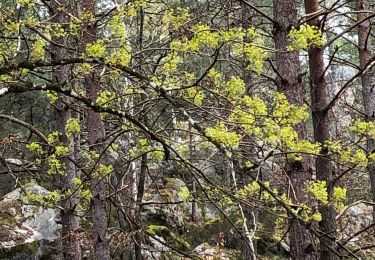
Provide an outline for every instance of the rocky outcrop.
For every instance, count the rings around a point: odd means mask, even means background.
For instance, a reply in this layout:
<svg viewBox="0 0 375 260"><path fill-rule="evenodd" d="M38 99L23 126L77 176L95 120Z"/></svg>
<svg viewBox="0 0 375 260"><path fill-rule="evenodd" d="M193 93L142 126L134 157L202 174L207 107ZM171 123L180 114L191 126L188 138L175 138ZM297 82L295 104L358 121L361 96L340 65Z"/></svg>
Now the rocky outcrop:
<svg viewBox="0 0 375 260"><path fill-rule="evenodd" d="M51 256L49 259L54 259L50 249L46 249L59 238L59 231L60 227L56 222L59 217L59 212L55 209L43 208L42 206L32 203L28 200L27 196L31 194L44 196L48 196L51 192L33 182L21 188L19 188L5 195L0 202L0 259L10 259L14 260L19 259L41 259L43 255L47 254Z"/></svg>

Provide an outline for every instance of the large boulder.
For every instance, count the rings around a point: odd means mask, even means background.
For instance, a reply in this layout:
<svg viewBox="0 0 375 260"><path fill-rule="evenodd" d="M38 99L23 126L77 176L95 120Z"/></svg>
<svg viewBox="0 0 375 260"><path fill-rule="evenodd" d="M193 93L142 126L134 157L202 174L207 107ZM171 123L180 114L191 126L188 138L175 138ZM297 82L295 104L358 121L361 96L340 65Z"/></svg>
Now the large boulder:
<svg viewBox="0 0 375 260"><path fill-rule="evenodd" d="M43 259L47 253L50 259L55 259L48 248L48 245L51 245L58 240L60 227L56 222L59 218L59 214L58 210L43 207L34 203L31 203L28 199L28 195L32 194L36 195L47 196L51 193L34 182L31 182L23 187L12 191L4 196L0 202L0 259L10 259L14 260L19 259Z"/></svg>
<svg viewBox="0 0 375 260"><path fill-rule="evenodd" d="M354 250L357 249L364 248L357 253L360 259L375 259L375 251L373 247L368 246L374 244L374 236L373 236L375 228L373 225L372 209L372 205L365 203L358 203L347 208L339 217L339 233L343 241L347 241L347 247Z"/></svg>
<svg viewBox="0 0 375 260"><path fill-rule="evenodd" d="M142 217L144 222L153 224L164 225L183 231L187 228L196 226L196 221L195 223L191 221L192 207L192 202L185 202L184 191L188 190L185 182L177 178L166 178L166 182L162 189L147 189L148 192L144 195L143 201L144 205L142 208ZM196 219L202 221L202 213L199 207L196 210Z"/></svg>
<svg viewBox="0 0 375 260"><path fill-rule="evenodd" d="M349 237L372 224L373 221L372 216L372 206L364 203L360 203L350 207L346 210L341 218L340 225L341 231L346 238ZM361 236L357 237L353 237L349 242L355 242L361 239ZM367 235L365 233L360 235Z"/></svg>

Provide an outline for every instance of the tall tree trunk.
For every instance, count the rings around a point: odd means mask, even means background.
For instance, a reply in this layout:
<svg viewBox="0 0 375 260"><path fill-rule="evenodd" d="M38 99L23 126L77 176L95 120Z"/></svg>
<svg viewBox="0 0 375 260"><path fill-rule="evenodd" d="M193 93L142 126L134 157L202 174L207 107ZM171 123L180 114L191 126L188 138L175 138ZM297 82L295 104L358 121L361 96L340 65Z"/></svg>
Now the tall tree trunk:
<svg viewBox="0 0 375 260"><path fill-rule="evenodd" d="M257 253L257 242L254 238L249 240L249 234L243 234L245 235L240 237L240 248L243 260L255 260ZM243 213L246 219L247 229L253 232L257 228L258 217L259 213L257 208L242 204ZM242 29L247 30L252 26L253 20L253 11L249 6L244 3L241 3ZM243 73L242 78L245 83L246 87L246 93L251 96L252 88L252 81L251 74L247 68L249 64L245 61L243 61ZM251 179L249 176L242 175L238 176L240 184L245 185L251 181ZM245 157L250 156L254 156L251 154L255 154L255 149L244 146L244 150L243 153ZM245 36L244 41L248 40Z"/></svg>
<svg viewBox="0 0 375 260"><path fill-rule="evenodd" d="M80 227L80 221L79 217L76 213L76 209L79 202L79 194L76 193L71 196L62 202L61 218L62 226L62 242L64 259L75 260L81 259L82 255L78 231ZM61 133L60 140L61 144L70 149L70 155L74 154L74 136L70 140L66 134L65 128L67 121L72 117L69 105L69 99L63 95L60 94L55 106L56 130ZM63 194L69 190L74 190L73 178L78 177L77 169L73 163L66 157L59 159L65 169L65 175L59 175L54 178L55 185L61 190ZM51 18L51 22L62 25L67 22L67 18L61 7L66 8L65 1L57 1L53 0L51 4L50 14ZM61 45L59 46L53 45L50 46L51 57L54 62L66 58L67 52L65 48L60 46L68 46L68 44L64 37L54 37L52 41ZM53 83L62 83L68 80L69 74L67 66L55 66L52 71Z"/></svg>
<svg viewBox="0 0 375 260"><path fill-rule="evenodd" d="M375 120L375 91L373 88L375 82L372 70L367 70L361 77L362 84L362 88L363 104L365 112L366 120L374 122ZM371 34L371 30L370 21L365 21L359 25L358 30L359 55L360 63L360 68L363 69L368 61L372 58ZM365 0L356 0L357 16L358 21L365 19L367 15L366 11L369 3ZM368 166L372 193L372 199L375 203L375 164L371 162ZM375 149L375 143L374 139L368 136L367 141L367 149L369 153L373 152ZM373 218L375 222L375 205L373 208Z"/></svg>
<svg viewBox="0 0 375 260"><path fill-rule="evenodd" d="M107 236L107 225L108 221L107 210L107 203L106 199L107 195L107 185L103 176L100 176L93 171L90 181L90 186L92 195L91 206L91 213L93 225L92 231L95 260L105 260L110 259L110 251ZM90 149L100 155L104 152L106 135L103 121L102 121L100 113L95 112L89 108L87 119L87 126ZM101 89L99 78L99 72L97 69L93 69L91 73L85 76L85 83L86 93L91 102L95 103ZM97 38L95 23L89 22L85 24L83 39L85 45L95 42ZM83 3L83 11L87 11L91 13L95 16L95 0L85 0Z"/></svg>
<svg viewBox="0 0 375 260"><path fill-rule="evenodd" d="M136 208L135 221L139 223L138 232L136 233L135 250L135 260L143 260L142 251L142 245L144 242L144 234L142 231L141 213L142 209L142 202L145 188L146 176L148 169L148 154L143 154L141 157L141 164L137 187L136 190L137 194L136 195L136 199L134 208ZM142 51L143 49L144 26L145 14L143 7L140 7L138 11L138 19L139 23L138 32L138 41L139 51ZM148 122L147 111L140 111L139 120L147 126ZM143 92L140 97L140 102L143 102L147 100L147 96ZM142 70L142 66L138 66L138 70ZM134 181L136 185L137 183L136 177Z"/></svg>
<svg viewBox="0 0 375 260"><path fill-rule="evenodd" d="M329 124L328 111L326 110L327 102L327 86L324 75L324 71L323 48L316 47L309 49L309 65L310 77L311 99L312 113L314 133L314 141L324 144L330 138L329 129ZM323 220L319 223L320 230L325 234L320 237L320 260L327 260L339 259L338 258L334 251L335 245L336 226L335 219L336 213L333 205L330 203L319 208ZM332 177L332 165L330 160L327 156L328 152L326 148L323 148L320 155L316 159L316 175L318 180L326 181L327 184L328 200L332 201L333 186ZM318 0L304 0L306 14L317 13L320 9ZM319 16L307 22L311 25L319 27L320 25Z"/></svg>
<svg viewBox="0 0 375 260"><path fill-rule="evenodd" d="M286 50L289 44L288 35L292 26L297 26L298 21L297 16L297 1L293 0L273 0L274 16L275 23L273 32L276 50L276 63L278 72L277 83L277 90L285 94L289 102L295 105L302 106L304 101L304 94L303 87L301 83L299 55L297 51L290 52ZM290 225L289 237L292 259L318 259L317 249L315 245L314 236L304 225L291 218L289 225ZM297 204L306 202L306 184L310 179L309 169L311 166L308 156L303 156L302 161L294 161L287 158L286 168L286 172L290 180L290 184L294 191L292 200ZM306 123L302 122L295 127L300 139L307 139Z"/></svg>

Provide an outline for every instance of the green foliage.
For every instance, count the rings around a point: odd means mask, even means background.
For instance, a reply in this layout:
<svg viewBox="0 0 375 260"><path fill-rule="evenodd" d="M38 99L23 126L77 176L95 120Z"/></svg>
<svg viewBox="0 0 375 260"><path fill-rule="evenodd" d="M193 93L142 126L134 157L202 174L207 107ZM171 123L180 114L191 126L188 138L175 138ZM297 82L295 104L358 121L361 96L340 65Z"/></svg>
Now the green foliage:
<svg viewBox="0 0 375 260"><path fill-rule="evenodd" d="M183 200L183 201L187 202L190 201L191 197L192 199L192 195L189 190L186 186L185 186L181 187L181 188L179 192L179 198L180 196Z"/></svg>
<svg viewBox="0 0 375 260"><path fill-rule="evenodd" d="M97 171L96 169L96 174L99 176L103 177L108 176L113 172L113 166L111 165L105 165L101 163L98 166Z"/></svg>
<svg viewBox="0 0 375 260"><path fill-rule="evenodd" d="M33 7L35 3L34 4L33 0L17 0L17 2L20 6L29 7Z"/></svg>
<svg viewBox="0 0 375 260"><path fill-rule="evenodd" d="M291 42L287 49L290 51L297 51L301 50L315 47L319 47L323 45L322 34L321 30L315 26L307 25L301 25L299 29L293 27L289 33L289 37Z"/></svg>
<svg viewBox="0 0 375 260"><path fill-rule="evenodd" d="M148 225L147 228L147 232L151 234L152 235L156 235L161 236L167 240L167 242L172 243L172 245L181 250L187 250L192 247L189 243L175 233L171 231L168 227L164 226L156 225Z"/></svg>
<svg viewBox="0 0 375 260"><path fill-rule="evenodd" d="M69 118L67 121L65 128L66 134L70 139L73 135L73 134L80 133L81 130L79 122L76 118Z"/></svg>
<svg viewBox="0 0 375 260"><path fill-rule="evenodd" d="M231 79L223 84L228 94L228 96L230 99L234 99L242 96L245 92L245 84L241 78L237 76L233 76L235 77L231 77Z"/></svg>
<svg viewBox="0 0 375 260"><path fill-rule="evenodd" d="M258 34L254 28L249 28L246 33L246 37L250 42L245 41L241 44L237 43L233 43L233 47L235 55L245 58L248 63L247 70L254 71L259 74L262 72L263 68L264 61L268 58L269 54L263 47L265 44L263 37Z"/></svg>
<svg viewBox="0 0 375 260"><path fill-rule="evenodd" d="M245 186L237 191L237 196L238 196L243 199L245 199L249 196L255 194L253 193L258 193L260 191L260 187L258 183L255 181L254 181L250 183L245 185Z"/></svg>
<svg viewBox="0 0 375 260"><path fill-rule="evenodd" d="M125 25L122 20L120 15L116 14L117 15L113 15L108 23L108 29L109 29L111 33L111 37L115 37L121 39L119 40L124 40L126 36L126 32Z"/></svg>
<svg viewBox="0 0 375 260"><path fill-rule="evenodd" d="M109 107L110 104L108 104L116 98L116 97L115 93L107 90L101 90L99 93L98 97L96 101L97 104L103 107Z"/></svg>
<svg viewBox="0 0 375 260"><path fill-rule="evenodd" d="M58 157L65 155L69 153L69 148L61 145L59 145L55 147L55 155Z"/></svg>
<svg viewBox="0 0 375 260"><path fill-rule="evenodd" d="M355 120L349 130L357 134L365 135L369 135L375 138L375 126L374 122L367 122L362 120L356 119L358 120Z"/></svg>
<svg viewBox="0 0 375 260"><path fill-rule="evenodd" d="M46 42L42 39L39 38L32 44L31 49L31 55L30 53L31 59L37 60L41 60L44 58L45 52L45 48Z"/></svg>
<svg viewBox="0 0 375 260"><path fill-rule="evenodd" d="M312 215L312 219L317 222L320 222L322 220L322 216L320 212L316 212Z"/></svg>
<svg viewBox="0 0 375 260"><path fill-rule="evenodd" d="M281 93L277 93L275 94L274 105L273 116L282 124L291 124L295 125L301 122L306 120L308 116L307 110L307 106L305 105L300 107L289 103L285 95Z"/></svg>
<svg viewBox="0 0 375 260"><path fill-rule="evenodd" d="M61 195L59 191L55 190L52 192L50 192L46 195L39 194L37 193L33 193L31 192L27 193L24 199L26 203L30 203L30 202L39 204L47 208L52 208L60 201L61 197Z"/></svg>
<svg viewBox="0 0 375 260"><path fill-rule="evenodd" d="M30 151L36 153L37 155L41 155L43 152L41 145L35 142L33 142L31 143L26 145L26 148Z"/></svg>
<svg viewBox="0 0 375 260"><path fill-rule="evenodd" d="M47 161L48 169L47 173L51 175L57 175L55 174L65 175L65 168L64 166L58 158L57 155L54 154L50 156L49 157Z"/></svg>
<svg viewBox="0 0 375 260"><path fill-rule="evenodd" d="M238 148L241 137L238 134L234 132L228 131L223 123L218 123L215 127L209 128L206 129L206 132L207 136L220 143L224 146L227 147L234 149Z"/></svg>
<svg viewBox="0 0 375 260"><path fill-rule="evenodd" d="M198 24L191 27L191 31L193 32L193 37L190 39L184 38L181 40L173 40L170 45L173 50L181 52L191 52L195 53L200 51L201 49L210 48L215 49L222 45L227 44L233 48L233 51L236 56L244 58L248 63L248 69L255 71L259 74L262 70L264 61L268 56L267 51L263 48L264 44L264 39L259 35L253 27L245 31L241 28L230 28L227 30L212 30L209 26L202 24Z"/></svg>
<svg viewBox="0 0 375 260"><path fill-rule="evenodd" d="M107 63L115 65L126 66L128 66L131 60L131 51L129 46L124 46L114 52L110 55L109 59L107 59Z"/></svg>
<svg viewBox="0 0 375 260"><path fill-rule="evenodd" d="M307 187L307 191L310 192L313 197L322 204L324 205L328 204L328 200L327 185L325 181L318 181L320 180L316 181L310 182L308 186Z"/></svg>
<svg viewBox="0 0 375 260"><path fill-rule="evenodd" d="M87 56L96 58L100 58L104 57L106 50L106 46L104 42L104 40L100 39L95 42L96 43L91 43L87 44L86 49L86 54Z"/></svg>
<svg viewBox="0 0 375 260"><path fill-rule="evenodd" d="M187 99L191 100L195 105L200 106L204 103L203 102L205 96L203 91L199 90L199 88L195 87L190 87L189 89L188 87L184 93Z"/></svg>
<svg viewBox="0 0 375 260"><path fill-rule="evenodd" d="M332 196L334 203L335 201L336 209L339 211L343 209L344 207L344 202L346 198L347 193L347 189L344 187L334 187L333 192L333 196Z"/></svg>
<svg viewBox="0 0 375 260"><path fill-rule="evenodd" d="M172 29L177 29L187 22L190 16L189 11L189 9L185 8L177 7L176 9L172 10L167 10L163 17L163 23L169 24Z"/></svg>
<svg viewBox="0 0 375 260"><path fill-rule="evenodd" d="M163 70L166 74L167 73L175 72L177 69L178 64L181 62L181 58L175 53L170 53L163 59L164 63L163 64Z"/></svg>
<svg viewBox="0 0 375 260"><path fill-rule="evenodd" d="M54 131L52 132L47 136L48 142L51 145L56 144L58 142L61 135L62 134L57 131Z"/></svg>

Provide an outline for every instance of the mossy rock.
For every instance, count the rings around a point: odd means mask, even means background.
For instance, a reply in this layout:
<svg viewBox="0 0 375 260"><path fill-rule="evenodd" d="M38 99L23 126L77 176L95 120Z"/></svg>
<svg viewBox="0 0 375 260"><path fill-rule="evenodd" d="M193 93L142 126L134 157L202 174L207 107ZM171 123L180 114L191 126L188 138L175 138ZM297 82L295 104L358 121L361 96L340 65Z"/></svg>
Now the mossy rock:
<svg viewBox="0 0 375 260"><path fill-rule="evenodd" d="M38 242L36 241L32 243L30 243L17 245L13 247L0 249L0 260L29 260L34 259L34 255L37 253L39 246Z"/></svg>

